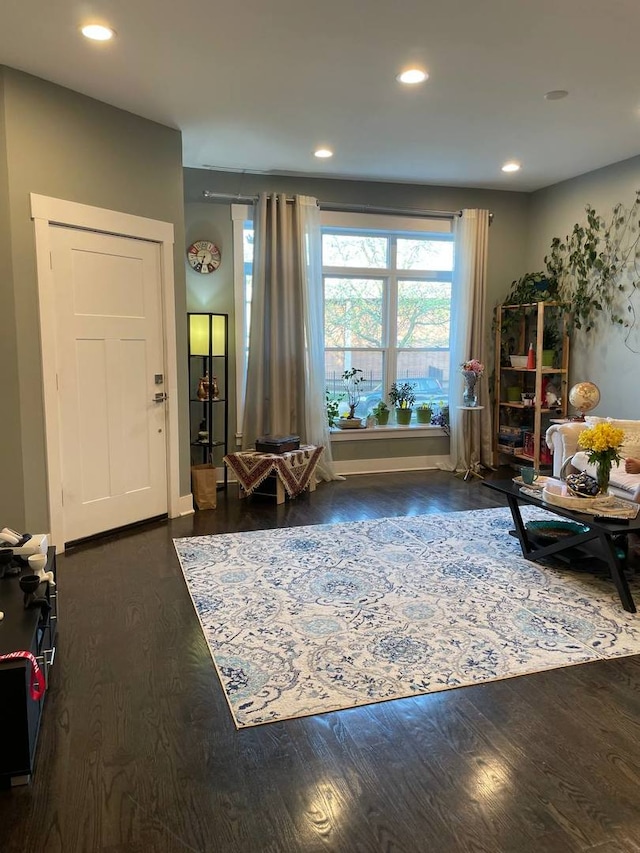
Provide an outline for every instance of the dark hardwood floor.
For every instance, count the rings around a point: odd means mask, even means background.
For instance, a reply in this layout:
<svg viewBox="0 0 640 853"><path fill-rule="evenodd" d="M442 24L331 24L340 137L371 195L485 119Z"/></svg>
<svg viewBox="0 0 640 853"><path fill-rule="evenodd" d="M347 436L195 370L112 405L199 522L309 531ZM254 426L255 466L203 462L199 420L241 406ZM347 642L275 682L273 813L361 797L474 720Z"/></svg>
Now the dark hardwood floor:
<svg viewBox="0 0 640 853"><path fill-rule="evenodd" d="M35 775L30 786L0 792L0 852L5 853L182 853L186 851L232 853L400 852L549 853L640 853L640 658L627 658L572 667L504 681L236 731L180 571L172 543L172 537L496 506L498 497L477 480L467 483L447 473L434 472L351 477L279 507L264 498L238 502L233 485L219 496L219 508L187 518L153 524L78 547L59 558L59 648L43 718Z"/></svg>

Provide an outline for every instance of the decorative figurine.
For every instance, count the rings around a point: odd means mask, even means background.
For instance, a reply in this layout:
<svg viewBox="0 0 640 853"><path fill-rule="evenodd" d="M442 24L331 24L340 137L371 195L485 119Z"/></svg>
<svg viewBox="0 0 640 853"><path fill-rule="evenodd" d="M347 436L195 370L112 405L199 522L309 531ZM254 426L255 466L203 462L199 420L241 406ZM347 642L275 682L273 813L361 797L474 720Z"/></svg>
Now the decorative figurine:
<svg viewBox="0 0 640 853"><path fill-rule="evenodd" d="M197 393L197 399L203 401L209 399L210 384L209 375L208 377L208 370L205 374L205 376L200 378ZM214 380L215 383L215 377Z"/></svg>
<svg viewBox="0 0 640 853"><path fill-rule="evenodd" d="M219 400L219 388L217 378L218 377L214 376L212 382L212 400Z"/></svg>
<svg viewBox="0 0 640 853"><path fill-rule="evenodd" d="M206 419L203 419L200 423L199 427L198 438L199 443L207 444L209 441L209 432L206 423Z"/></svg>

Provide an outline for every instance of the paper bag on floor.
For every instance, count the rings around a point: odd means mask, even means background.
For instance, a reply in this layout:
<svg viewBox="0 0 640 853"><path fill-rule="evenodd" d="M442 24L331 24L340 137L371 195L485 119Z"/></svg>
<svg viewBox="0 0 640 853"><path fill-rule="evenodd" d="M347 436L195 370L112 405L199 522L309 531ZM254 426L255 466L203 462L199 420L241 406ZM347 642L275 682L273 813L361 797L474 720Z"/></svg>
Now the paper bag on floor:
<svg viewBox="0 0 640 853"><path fill-rule="evenodd" d="M212 509L216 508L217 490L217 474L216 467L209 463L191 466L192 492L196 506L199 510Z"/></svg>

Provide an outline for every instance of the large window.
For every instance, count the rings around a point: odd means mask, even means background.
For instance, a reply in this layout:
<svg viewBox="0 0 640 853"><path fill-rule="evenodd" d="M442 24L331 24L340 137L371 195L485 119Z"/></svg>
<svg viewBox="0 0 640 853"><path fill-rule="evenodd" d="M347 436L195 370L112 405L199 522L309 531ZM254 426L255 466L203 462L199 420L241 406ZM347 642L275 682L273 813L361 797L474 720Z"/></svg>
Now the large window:
<svg viewBox="0 0 640 853"><path fill-rule="evenodd" d="M417 404L427 402L436 408L447 401L449 382L449 351L454 243L448 222L445 230L404 230L410 224L403 220L400 227L361 227L349 227L343 215L340 226L324 222L322 242L325 319L325 368L327 388L332 395L341 395L343 371L358 367L364 374L357 416L365 416L378 401L386 398L392 381L407 382L413 385ZM443 223L432 223L442 229Z"/></svg>
<svg viewBox="0 0 640 853"><path fill-rule="evenodd" d="M325 346L325 382L330 394L338 397L343 393L342 373L352 367L363 370L362 397L356 413L363 418L380 399L386 399L392 381L409 382L413 385L417 404L428 402L435 408L448 402L451 299L454 246L450 222L446 220L431 221L323 212L322 240ZM243 399L249 332L253 252L253 226L250 209L234 205L235 241L238 392L239 408Z"/></svg>

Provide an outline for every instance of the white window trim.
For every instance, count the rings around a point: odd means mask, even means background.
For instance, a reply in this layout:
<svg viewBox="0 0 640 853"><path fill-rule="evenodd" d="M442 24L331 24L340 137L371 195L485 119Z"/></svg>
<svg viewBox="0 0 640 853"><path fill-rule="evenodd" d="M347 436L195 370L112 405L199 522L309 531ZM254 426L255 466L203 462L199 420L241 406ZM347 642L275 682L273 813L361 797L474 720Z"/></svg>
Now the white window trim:
<svg viewBox="0 0 640 853"><path fill-rule="evenodd" d="M366 231L390 231L397 234L425 232L454 235L453 218L430 219L419 217L405 217L393 215L321 211L320 218L322 228L360 229ZM381 438L393 440L410 437L434 437L446 434L439 427L420 424L410 424L406 426L398 426L394 424L385 427L377 427L373 430L344 431L337 428L330 428L330 441L361 440ZM394 272L391 276L388 269L363 268L349 267L348 271L349 275L385 278L388 282L393 277L397 283L399 275L394 263ZM418 270L415 277L426 281L438 278L438 273L434 271L427 273ZM323 276L330 275L344 274L344 268L323 266ZM390 326L394 326L396 321L395 311L387 304L386 315ZM387 286L385 298L390 299L390 290ZM453 273L446 272L447 277L452 277ZM359 348L352 348L355 352Z"/></svg>
<svg viewBox="0 0 640 853"><path fill-rule="evenodd" d="M374 440L391 438L396 439L423 437L433 438L447 435L440 426L421 424L413 424L404 426L395 425L377 426L373 428L353 429L342 430L338 427L333 427L329 430L331 442Z"/></svg>

